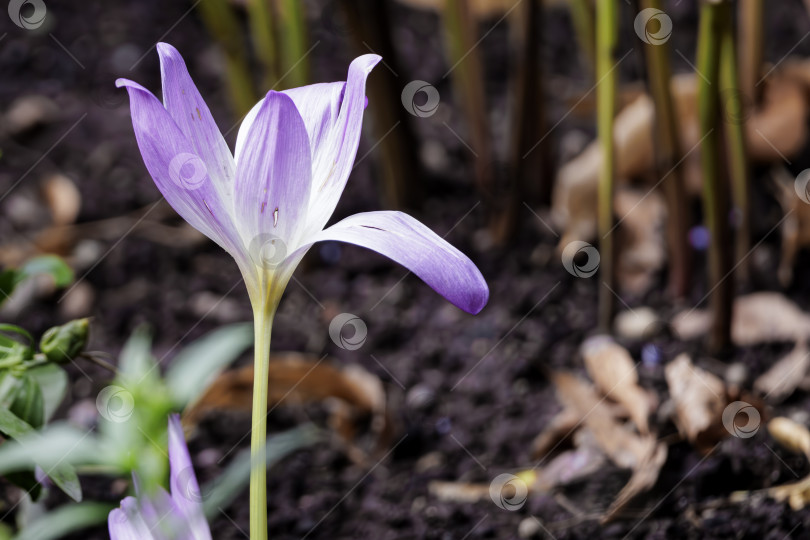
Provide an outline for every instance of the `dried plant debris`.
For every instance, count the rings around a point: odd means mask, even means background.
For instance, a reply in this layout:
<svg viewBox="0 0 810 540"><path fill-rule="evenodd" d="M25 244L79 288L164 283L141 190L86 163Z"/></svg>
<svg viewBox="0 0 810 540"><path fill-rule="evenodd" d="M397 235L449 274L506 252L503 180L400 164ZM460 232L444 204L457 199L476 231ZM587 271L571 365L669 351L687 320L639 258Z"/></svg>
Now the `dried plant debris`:
<svg viewBox="0 0 810 540"><path fill-rule="evenodd" d="M694 365L688 355L682 354L665 366L665 375L671 398L675 404L675 416L674 421L681 435L692 443L701 451L708 451L718 441L728 435L723 426L722 421L723 412L728 403L725 386L720 378Z"/></svg>
<svg viewBox="0 0 810 540"><path fill-rule="evenodd" d="M581 350L587 371L599 391L608 398L624 406L640 433L645 434L649 432L649 426L648 419L655 403L651 395L638 385L638 375L635 364L628 351L607 336L597 336L584 341Z"/></svg>
<svg viewBox="0 0 810 540"><path fill-rule="evenodd" d="M619 467L633 469L643 458L646 453L645 446L641 438L617 418L613 411L590 383L574 375L565 373L558 373L553 376L553 381L557 389L558 398L565 407L576 412L582 420L581 428L587 428L593 435L600 449Z"/></svg>
<svg viewBox="0 0 810 540"><path fill-rule="evenodd" d="M664 443L656 441L655 436L647 432L640 434L636 433L618 419L614 412L599 397L595 389L588 382L568 374L556 374L554 380L560 401L569 409L576 411L581 418L585 429L590 433L596 446L616 465L633 471L631 478L615 499L603 517L607 521L617 516L628 503L638 495L651 488L656 482L667 455L667 449ZM604 378L633 378L620 369L613 369L615 374ZM627 364L620 360L617 364Z"/></svg>
<svg viewBox="0 0 810 540"><path fill-rule="evenodd" d="M810 459L810 431L803 425L791 419L784 417L775 417L768 424L768 431L772 438L785 448L795 453L804 455Z"/></svg>
<svg viewBox="0 0 810 540"><path fill-rule="evenodd" d="M805 508L810 501L810 474L798 481L762 490L735 492L731 497L732 501L739 502L757 495L764 494L780 502L787 501L790 507L795 511ZM768 423L768 431L773 439L785 448L795 453L804 454L810 461L810 432L804 425L784 417L776 417Z"/></svg>
<svg viewBox="0 0 810 540"><path fill-rule="evenodd" d="M550 454L555 450L570 441L572 436L579 426L581 419L579 415L574 411L569 409L564 409L556 415L551 420L540 433L536 436L531 445L530 455L532 459L538 460L544 458Z"/></svg>
<svg viewBox="0 0 810 540"><path fill-rule="evenodd" d="M629 481L616 497L602 519L603 522L607 522L619 516L629 503L638 495L652 488L657 481L668 454L668 449L665 443L657 442L651 437L644 440L648 451L644 458L635 468Z"/></svg>
<svg viewBox="0 0 810 540"><path fill-rule="evenodd" d="M810 334L810 316L804 312L793 302L780 293L770 292L759 292L735 298L731 332L734 345L747 346L771 342L795 342L806 339ZM694 339L703 335L710 326L706 324L710 317L706 310L695 309L680 313L673 318L672 326L681 339Z"/></svg>
<svg viewBox="0 0 810 540"><path fill-rule="evenodd" d="M355 364L339 369L325 359L297 353L274 353L270 359L268 409L281 405L298 405L316 402L324 404L330 415L330 425L348 442L353 441L357 434L358 421L363 418L371 418L370 428L377 445L376 451L386 445L391 436L391 426L387 419L385 390L380 379ZM205 415L215 411L234 411L251 413L254 371L252 365L222 373L206 390L199 399L186 410L183 416L183 423L188 428L195 426ZM361 457L356 453L351 457Z"/></svg>
<svg viewBox="0 0 810 540"><path fill-rule="evenodd" d="M754 389L763 395L765 400L771 403L779 403L791 395L802 383L810 367L810 354L804 341L799 341L789 353L774 364L765 373L758 377L754 384Z"/></svg>
<svg viewBox="0 0 810 540"><path fill-rule="evenodd" d="M807 139L806 119L810 94L810 62L788 60L773 70L763 82L761 104L747 112L744 125L749 157L755 164L779 163L797 154ZM560 250L573 240L590 241L596 236L596 205L600 171L604 164L595 140L578 156L561 167L555 180L551 218L561 231ZM634 181L644 182L643 193L659 181L662 173L655 170L654 134L655 108L651 97L643 92L617 114L614 126L616 176L620 188ZM673 76L671 87L675 110L680 122L680 146L685 153L682 165L688 193L698 197L702 183L699 161L700 157L697 100L697 76L692 73ZM644 259L659 256L659 249L643 249ZM646 278L630 281L629 286L644 286L650 283ZM620 203L615 205L618 215L622 214ZM617 188L618 198L623 191Z"/></svg>

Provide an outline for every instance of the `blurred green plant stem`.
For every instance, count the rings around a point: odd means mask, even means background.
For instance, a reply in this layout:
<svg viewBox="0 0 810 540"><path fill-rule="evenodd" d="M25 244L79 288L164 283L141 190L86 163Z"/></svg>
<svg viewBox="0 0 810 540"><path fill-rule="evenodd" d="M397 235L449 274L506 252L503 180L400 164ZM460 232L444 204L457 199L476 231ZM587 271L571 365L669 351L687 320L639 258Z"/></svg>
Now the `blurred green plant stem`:
<svg viewBox="0 0 810 540"><path fill-rule="evenodd" d="M709 338L709 346L714 351L724 350L730 343L730 329L733 288L733 278L731 270L731 246L730 242L728 192L721 163L721 131L719 103L719 85L721 49L725 27L730 23L731 7L730 2L704 0L701 4L697 55L698 89L698 110L701 141L701 166L703 182L703 202L704 218L710 233L710 243L708 253L708 295L713 318Z"/></svg>
<svg viewBox="0 0 810 540"><path fill-rule="evenodd" d="M649 87L655 106L655 124L657 173L661 179L667 206L667 241L669 249L669 277L668 292L675 299L683 298L688 291L691 271L691 254L688 241L688 203L684 186L683 155L680 143L680 128L674 105L671 88L672 73L669 56L670 50L666 40L661 43L644 45ZM642 9L661 9L661 0L642 0Z"/></svg>
<svg viewBox="0 0 810 540"><path fill-rule="evenodd" d="M744 127L746 116L745 106L748 101L739 84L737 52L733 24L733 12L730 6L724 13L720 50L720 67L719 80L725 143L734 204L735 240L735 281L737 285L747 283L749 279L750 219L750 171Z"/></svg>
<svg viewBox="0 0 810 540"><path fill-rule="evenodd" d="M596 7L596 65L597 95L597 120L598 136L602 159L602 167L600 173L598 195L598 230L600 242L600 276L598 316L599 327L605 331L609 331L612 325L614 307L615 273L614 265L615 257L613 230L614 226L613 203L615 188L615 153L613 132L617 91L616 49L618 38L618 13L617 0L597 0Z"/></svg>
<svg viewBox="0 0 810 540"><path fill-rule="evenodd" d="M260 87L256 90L243 31L233 4L225 0L201 0L198 7L202 19L211 36L220 44L225 54L226 69L224 82L228 87L231 104L236 115L242 117L268 90L302 86L309 82L309 65L307 59L309 48L303 4L298 0L248 0L247 6L249 32L254 54L262 68Z"/></svg>

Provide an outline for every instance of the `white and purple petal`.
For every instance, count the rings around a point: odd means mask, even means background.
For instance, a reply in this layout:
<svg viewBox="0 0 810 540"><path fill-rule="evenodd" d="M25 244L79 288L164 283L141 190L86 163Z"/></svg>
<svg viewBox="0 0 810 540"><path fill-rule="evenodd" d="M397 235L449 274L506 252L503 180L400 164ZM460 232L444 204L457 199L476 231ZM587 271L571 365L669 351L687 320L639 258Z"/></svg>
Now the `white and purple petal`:
<svg viewBox="0 0 810 540"><path fill-rule="evenodd" d="M371 71L381 59L379 55L367 54L355 59L350 65L338 117L334 124L330 129L330 134L319 145L317 152L313 157L313 188L310 206L310 221L312 230L320 230L325 226L335 209L353 168L362 129L363 113L367 103L365 92L366 80ZM302 107L307 107L306 103L302 102Z"/></svg>
<svg viewBox="0 0 810 540"><path fill-rule="evenodd" d="M178 511L188 525L189 538L195 540L211 540L210 530L204 515L201 494L185 440L182 426L178 414L172 414L169 419L168 438L168 449L170 465L170 477L171 499Z"/></svg>
<svg viewBox="0 0 810 540"><path fill-rule="evenodd" d="M235 164L230 149L215 122L206 104L190 76L180 53L171 45L164 43L157 43L157 50L160 58L164 104L170 115L191 145L195 154L199 156L205 164L209 173L223 200L231 200L235 172Z"/></svg>
<svg viewBox="0 0 810 540"><path fill-rule="evenodd" d="M132 120L137 142L146 167L158 188L172 207L190 224L232 254L238 254L242 244L232 221L229 203L222 200L206 164L157 98L142 86L126 79L120 79L116 81L117 87L126 87L130 97Z"/></svg>
<svg viewBox="0 0 810 540"><path fill-rule="evenodd" d="M311 160L308 135L303 120L290 97L280 92L270 91L263 101L254 121L246 132L239 134L242 145L237 161L237 174L235 200L235 214L239 217L242 236L250 255L260 267L265 265L265 252L270 242L277 261L295 248L306 220L311 180Z"/></svg>
<svg viewBox="0 0 810 540"><path fill-rule="evenodd" d="M112 540L154 540L154 536L147 525L140 512L138 501L133 497L127 497L121 501L120 508L112 510L108 516L108 530Z"/></svg>
<svg viewBox="0 0 810 540"><path fill-rule="evenodd" d="M480 272L471 260L416 219L404 213L392 211L378 211L352 215L308 239L302 251L318 241L332 240L350 243L377 251L409 269L433 289L459 308L469 313L476 314L486 305L489 293L486 283Z"/></svg>

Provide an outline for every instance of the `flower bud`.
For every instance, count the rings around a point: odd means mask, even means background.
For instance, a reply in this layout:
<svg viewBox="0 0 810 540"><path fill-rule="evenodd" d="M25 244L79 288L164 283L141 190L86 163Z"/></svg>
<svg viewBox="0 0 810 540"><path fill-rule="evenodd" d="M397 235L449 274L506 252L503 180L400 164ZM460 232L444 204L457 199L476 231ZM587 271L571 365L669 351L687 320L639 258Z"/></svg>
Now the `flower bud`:
<svg viewBox="0 0 810 540"><path fill-rule="evenodd" d="M85 318L71 321L63 325L51 328L45 332L40 342L40 350L47 357L49 361L57 363L67 363L79 355L85 347L88 339L89 329L89 320Z"/></svg>

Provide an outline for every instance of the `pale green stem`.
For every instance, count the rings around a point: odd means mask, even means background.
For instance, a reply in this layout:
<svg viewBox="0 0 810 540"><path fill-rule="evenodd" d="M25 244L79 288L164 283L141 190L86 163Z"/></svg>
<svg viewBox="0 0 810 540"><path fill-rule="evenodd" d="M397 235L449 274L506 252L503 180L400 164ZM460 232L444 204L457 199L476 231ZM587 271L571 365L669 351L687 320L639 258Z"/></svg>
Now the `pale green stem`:
<svg viewBox="0 0 810 540"><path fill-rule="evenodd" d="M254 310L255 348L253 401L251 443L250 506L250 539L255 540L266 540L268 536L267 531L267 498L266 475L266 444L268 387L270 343L272 323L276 307L275 302L267 302Z"/></svg>
<svg viewBox="0 0 810 540"><path fill-rule="evenodd" d="M615 61L615 54L618 36L618 13L617 0L598 0L596 11L596 37L598 45L596 57L596 79L600 81L597 87L597 118L598 138L603 160L599 178L598 201L598 227L601 251L600 278L598 318L600 328L605 331L611 331L614 304L615 272L614 266L615 258L613 232L614 226L613 205L615 170L614 136L613 132L617 86L617 77Z"/></svg>

